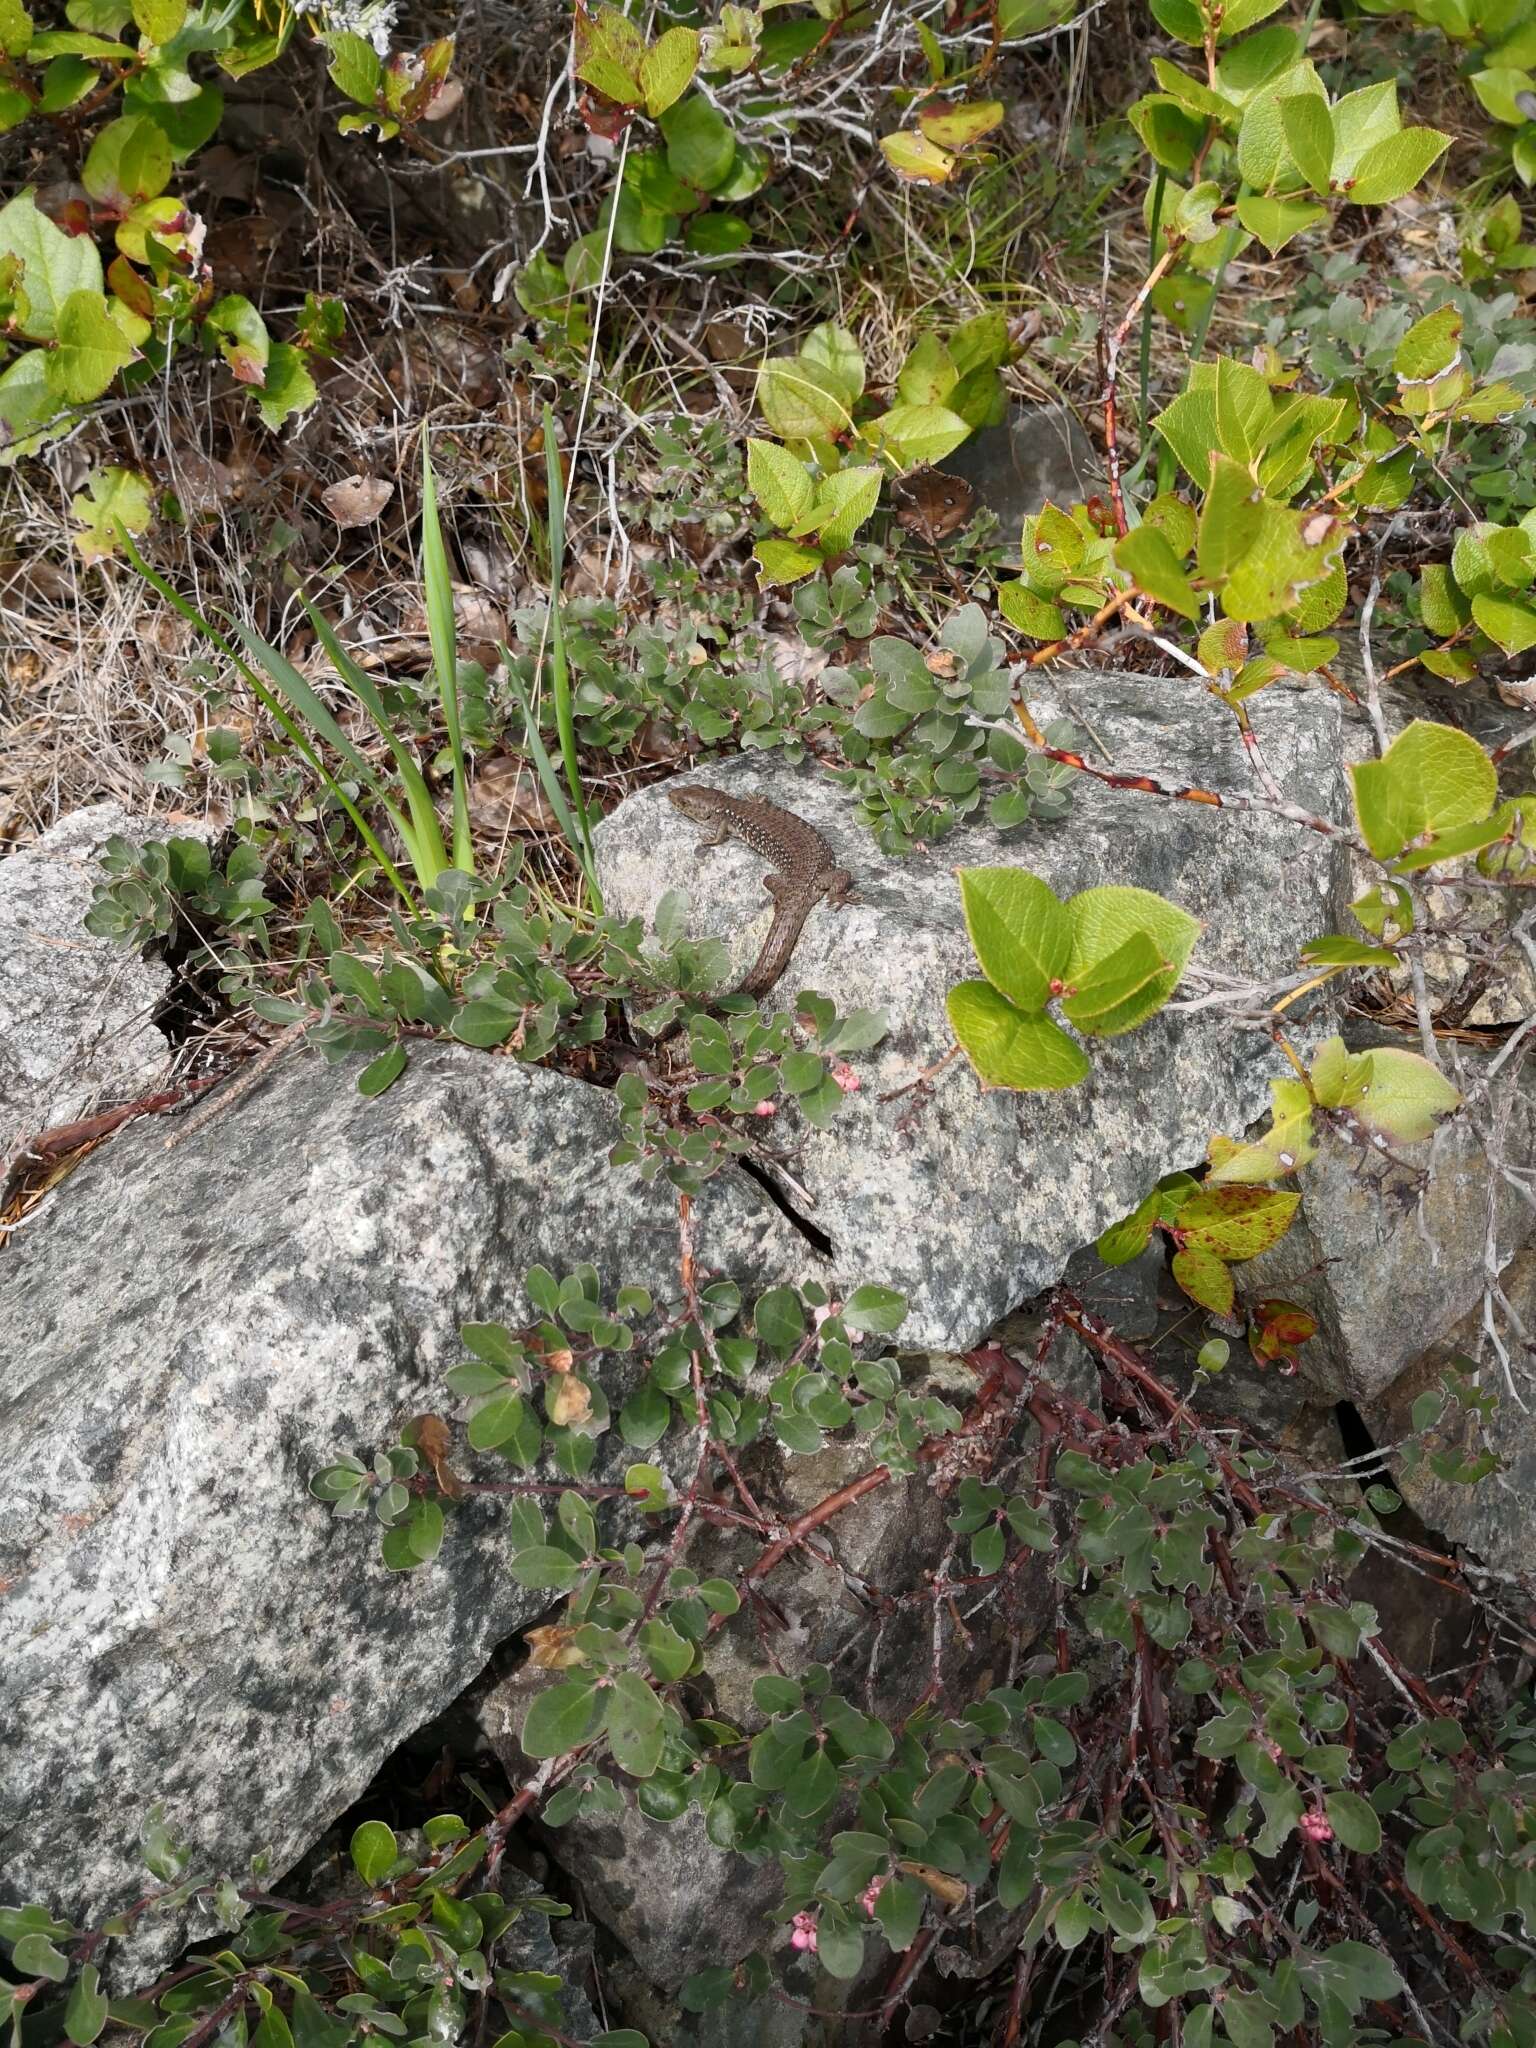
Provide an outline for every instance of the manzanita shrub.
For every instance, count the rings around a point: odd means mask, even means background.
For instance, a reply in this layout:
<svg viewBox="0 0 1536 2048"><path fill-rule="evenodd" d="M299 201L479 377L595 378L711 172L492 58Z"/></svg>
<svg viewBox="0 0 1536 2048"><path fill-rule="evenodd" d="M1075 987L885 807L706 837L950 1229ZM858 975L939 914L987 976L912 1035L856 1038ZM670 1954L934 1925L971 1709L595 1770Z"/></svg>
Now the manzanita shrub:
<svg viewBox="0 0 1536 2048"><path fill-rule="evenodd" d="M975 1393L961 1405L911 1394L886 1346L905 1308L888 1290L769 1289L749 1309L733 1286L689 1282L671 1305L633 1287L604 1302L593 1274L534 1271L524 1281L534 1319L521 1329L473 1325L449 1388L469 1405L462 1443L443 1416L418 1416L397 1446L317 1472L312 1491L345 1519L371 1510L390 1571L432 1571L465 1499L504 1501L508 1570L562 1608L528 1637L543 1674L520 1731L530 1775L483 1825L438 1815L411 1846L374 1821L352 1836L353 1892L320 1905L274 1896L265 1872L199 1875L153 1813L144 1826L151 1887L128 1915L82 1930L35 1903L0 1914L11 1980L0 1993L20 2041L40 2000L80 2048L116 2023L158 2048L195 2048L225 2034L273 2048L493 2038L511 2048L568 2043L558 1979L506 1960L518 1915L563 1909L501 1878L508 1831L536 1813L550 1829L636 1805L645 1826L668 1827L694 1811L722 1858L777 1865L783 1890L758 1946L688 1980L683 2008L738 2012L775 1988L833 2011L848 1997L892 2039L939 1945L978 1921L992 1927L997 2038L1014 2042L1043 1997L1069 1994L1087 2032L1149 2040L1170 2014L1182 2039L1266 2048L1282 2035L1332 2048L1369 2048L1384 2037L1446 2039L1444 1979L1459 1981L1457 2039L1505 2047L1536 2033L1530 1939L1536 1928L1536 1722L1503 1687L1497 1655L1476 1654L1449 1691L1404 1666L1354 1582L1362 1564L1434 1565L1473 1641L1498 1629L1455 1563L1392 1535L1393 1492L1301 1478L1249 1428L1207 1425L1152 1364L1062 1289L1048 1298L1034 1348L967 1353ZM789 1672L764 1655L748 1613L799 1540L915 1472L945 1500L952 1541L938 1570L902 1588L858 1582L872 1637L907 1608L923 1616L932 1651L898 1709L823 1664ZM850 1476L788 1528L741 1493L724 1509L714 1483L759 1436L786 1458L815 1457L851 1422L859 1448ZM104 1948L148 1913L195 1907L218 1932L200 1956L135 1998L103 1990ZM759 1667L749 1714L728 1722L696 1706L722 1631ZM750 1540L742 1562L701 1574L687 1552L720 1517ZM1071 1336L1096 1367L1096 1392L1069 1391L1049 1361ZM973 1691L956 1680L980 1635L995 1640L1005 1668ZM1462 1395L1454 1379L1415 1411L1424 1432ZM1445 1455L1436 1470L1469 1481L1480 1469ZM592 2037L609 2048L645 2041L621 2028Z"/></svg>

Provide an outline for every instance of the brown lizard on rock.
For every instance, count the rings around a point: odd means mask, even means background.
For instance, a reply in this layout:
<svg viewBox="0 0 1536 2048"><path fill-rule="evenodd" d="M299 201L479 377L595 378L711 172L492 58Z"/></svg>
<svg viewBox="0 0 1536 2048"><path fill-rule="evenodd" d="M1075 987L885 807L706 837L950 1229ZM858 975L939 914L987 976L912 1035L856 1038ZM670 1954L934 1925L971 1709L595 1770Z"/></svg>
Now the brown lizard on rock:
<svg viewBox="0 0 1536 2048"><path fill-rule="evenodd" d="M768 861L777 872L764 876L764 885L776 905L772 925L756 961L731 993L760 996L770 990L785 970L810 912L823 897L835 909L851 900L852 876L837 864L831 847L813 825L759 796L738 797L710 787L687 785L667 791L671 803L688 818L714 829L699 842L701 848L721 844L729 836L737 838Z"/></svg>

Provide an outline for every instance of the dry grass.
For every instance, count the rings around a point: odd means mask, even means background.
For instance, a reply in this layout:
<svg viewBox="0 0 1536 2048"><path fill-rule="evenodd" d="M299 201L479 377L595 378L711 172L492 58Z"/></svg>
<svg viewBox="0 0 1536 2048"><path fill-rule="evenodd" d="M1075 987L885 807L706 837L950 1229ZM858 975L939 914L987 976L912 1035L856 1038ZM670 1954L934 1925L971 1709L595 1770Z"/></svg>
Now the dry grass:
<svg viewBox="0 0 1536 2048"><path fill-rule="evenodd" d="M562 69L569 12L560 0L477 0L457 20L465 103L430 143L437 162L334 134L334 96L312 48L232 87L221 137L193 165L217 289L248 292L282 336L308 291L344 300L348 347L324 375L321 403L297 429L266 435L222 370L184 346L167 376L126 399L112 399L43 458L0 474L0 845L21 843L63 812L105 795L145 812L222 803L218 786L194 774L187 796L155 777L155 764L176 751L196 762L210 720L264 735L257 710L120 563L86 568L71 545L70 499L96 462L125 462L187 508L185 528L162 522L152 539L156 564L198 604L252 624L303 664L310 644L283 568L289 564L357 646L395 674L424 667L415 552L420 435L430 430L461 566L491 629L541 591L539 407L551 398L582 442L572 488L570 550L578 585L633 596L633 562L658 545L621 510L622 478L656 426L679 411L721 418L735 437L749 429L750 376L711 350L711 329L739 330L744 360L791 343L811 321L839 317L861 336L873 385L887 385L919 331L996 308L1027 341L1011 380L1024 396L1069 399L1091 420L1099 383L1091 326L1133 290L1147 257L1138 186L1096 174L1093 135L1148 81L1141 19L1129 0L1103 0L1071 31L1005 56L988 84L1009 110L998 162L955 194L905 186L880 175L873 140L899 118L889 87L921 78L910 9L886 7L868 32L836 39L798 90L794 129L766 114L741 126L775 155L775 179L755 202L751 260L722 267L671 250L620 264L603 304L586 397L580 365L552 377L506 373L503 351L526 324L507 286L533 248L560 250L592 223L619 166L584 134ZM1215 339L1250 346L1259 303L1286 288L1286 263L1236 265ZM322 503L325 490L357 474L393 487L377 524L341 531ZM1420 72L1418 115L1469 132L1466 94L1447 61ZM7 137L0 167L7 188L76 174L65 156L27 156ZM1163 391L1182 372L1183 341L1157 323L1152 384ZM1055 356L1028 337L1082 336Z"/></svg>

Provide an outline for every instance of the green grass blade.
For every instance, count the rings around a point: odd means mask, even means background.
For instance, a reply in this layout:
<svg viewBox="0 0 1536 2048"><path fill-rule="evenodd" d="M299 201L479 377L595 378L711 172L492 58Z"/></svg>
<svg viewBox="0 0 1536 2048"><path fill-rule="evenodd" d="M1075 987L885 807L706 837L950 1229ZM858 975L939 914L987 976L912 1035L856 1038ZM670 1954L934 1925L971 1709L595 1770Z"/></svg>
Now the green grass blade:
<svg viewBox="0 0 1536 2048"><path fill-rule="evenodd" d="M249 628L237 624L236 630L252 659L261 662L272 682L303 720L341 755L371 799L386 813L392 827L405 845L421 886L429 886L435 875L426 873L413 833L374 766L354 744L310 683L282 654Z"/></svg>
<svg viewBox="0 0 1536 2048"><path fill-rule="evenodd" d="M560 826L563 837L582 871L597 913L602 913L602 899L593 861L573 815L554 763L544 743L531 704L517 681L509 650L503 645L500 650L508 683L523 713L528 745L541 785Z"/></svg>
<svg viewBox="0 0 1536 2048"><path fill-rule="evenodd" d="M300 593L305 609L338 674L365 707L389 749L406 798L411 820L407 842L418 880L424 888L431 886L449 862L432 796L413 749L397 738L382 700L372 680L346 652L329 623L308 598Z"/></svg>
<svg viewBox="0 0 1536 2048"><path fill-rule="evenodd" d="M234 628L249 658L262 667L275 689L279 690L306 725L339 754L357 780L376 798L381 794L375 769L343 729L308 680L282 654L251 629L237 622Z"/></svg>
<svg viewBox="0 0 1536 2048"><path fill-rule="evenodd" d="M116 535L134 569L177 613L219 651L245 679L253 693L352 822L377 866L414 914L417 909L414 895L355 803L331 771L303 729L274 692L222 634L145 561L120 523Z"/></svg>
<svg viewBox="0 0 1536 2048"><path fill-rule="evenodd" d="M453 860L456 867L469 874L474 874L474 856L467 800L467 780L458 691L456 629L451 579L438 511L436 487L427 437L423 434L422 573L430 643L453 766Z"/></svg>
<svg viewBox="0 0 1536 2048"><path fill-rule="evenodd" d="M565 534L564 484L559 460L552 409L546 404L543 410L543 436L548 484L550 568L549 646L557 731L572 807L579 832L584 867L590 880L594 870L590 825L585 801L577 752L569 670L563 634L562 598Z"/></svg>

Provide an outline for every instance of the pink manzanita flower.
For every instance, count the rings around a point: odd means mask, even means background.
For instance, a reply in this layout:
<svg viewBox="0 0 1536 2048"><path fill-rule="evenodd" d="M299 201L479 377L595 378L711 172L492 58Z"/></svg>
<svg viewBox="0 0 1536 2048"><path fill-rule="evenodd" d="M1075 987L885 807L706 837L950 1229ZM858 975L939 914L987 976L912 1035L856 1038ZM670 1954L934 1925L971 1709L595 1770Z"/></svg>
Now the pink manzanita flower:
<svg viewBox="0 0 1536 2048"><path fill-rule="evenodd" d="M1315 1808L1302 1814L1299 1824L1303 1836L1315 1843L1325 1843L1333 1839L1333 1830L1324 1813Z"/></svg>
<svg viewBox="0 0 1536 2048"><path fill-rule="evenodd" d="M795 1913L792 1923L791 1944L797 1951L815 1953L818 1945L816 1915L807 1909Z"/></svg>
<svg viewBox="0 0 1536 2048"><path fill-rule="evenodd" d="M754 1105L753 1114L760 1118L769 1118L776 1114L777 1104L768 1098Z"/></svg>
<svg viewBox="0 0 1536 2048"><path fill-rule="evenodd" d="M888 1880L888 1876L884 1875L874 1878L861 1895L860 1898L868 1916L873 1917L876 1910L876 1904L880 1894Z"/></svg>
<svg viewBox="0 0 1536 2048"><path fill-rule="evenodd" d="M846 1062L840 1062L832 1065L830 1070L832 1079L844 1094L856 1092L861 1088L860 1078Z"/></svg>

